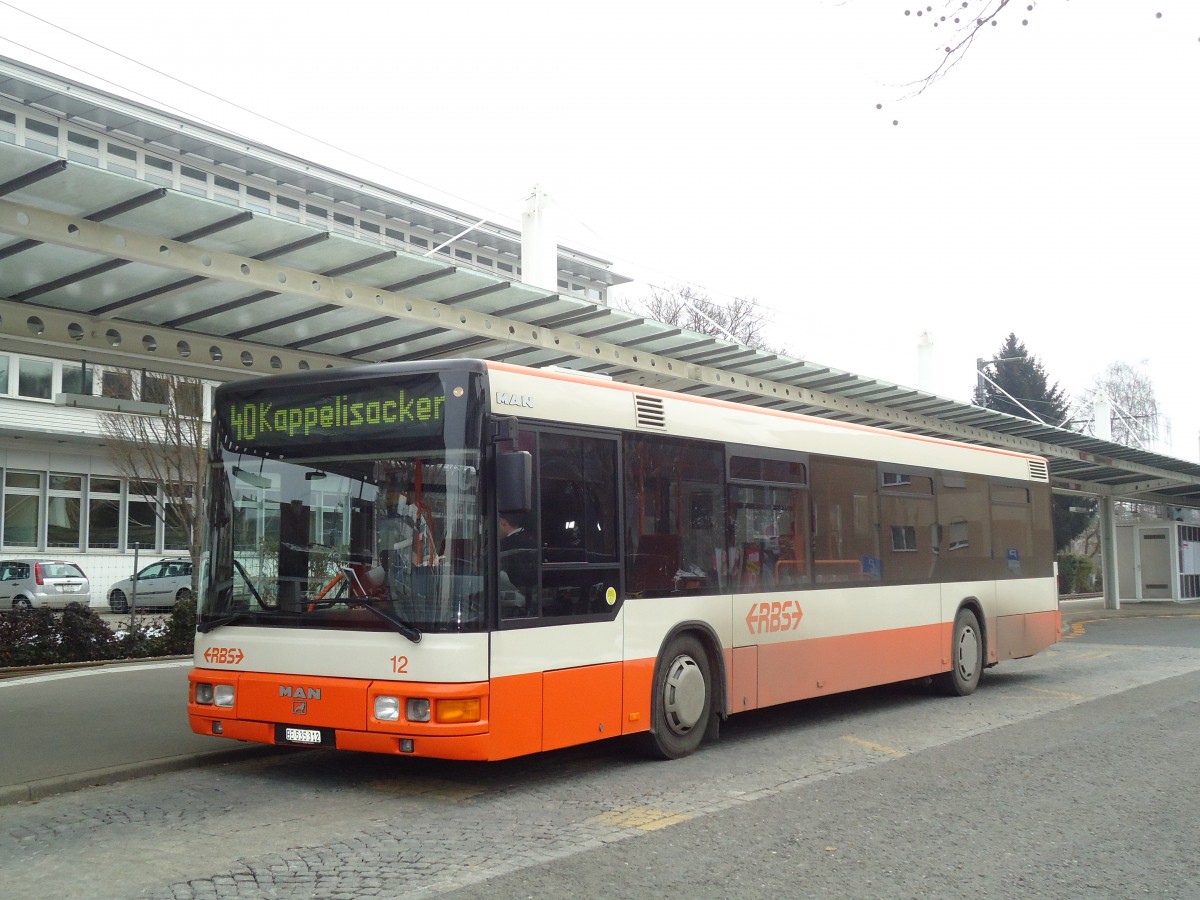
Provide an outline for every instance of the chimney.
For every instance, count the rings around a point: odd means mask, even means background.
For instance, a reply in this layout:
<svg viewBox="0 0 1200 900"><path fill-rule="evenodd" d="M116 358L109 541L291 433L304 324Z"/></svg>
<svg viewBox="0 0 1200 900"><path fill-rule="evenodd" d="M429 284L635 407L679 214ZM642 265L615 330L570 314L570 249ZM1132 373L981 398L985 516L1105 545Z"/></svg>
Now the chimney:
<svg viewBox="0 0 1200 900"><path fill-rule="evenodd" d="M918 388L929 393L934 393L933 383L934 379L933 338L927 330L920 334L917 347L918 365Z"/></svg>
<svg viewBox="0 0 1200 900"><path fill-rule="evenodd" d="M551 200L548 194L536 185L527 200L522 219L521 255L522 282L556 293L559 291L558 282L557 239Z"/></svg>

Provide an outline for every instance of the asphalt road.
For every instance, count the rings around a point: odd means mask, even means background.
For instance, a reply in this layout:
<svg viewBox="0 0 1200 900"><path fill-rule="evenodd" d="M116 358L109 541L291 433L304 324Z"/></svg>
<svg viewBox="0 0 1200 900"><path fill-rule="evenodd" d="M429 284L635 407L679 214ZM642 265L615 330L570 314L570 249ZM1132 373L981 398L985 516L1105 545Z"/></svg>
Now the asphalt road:
<svg viewBox="0 0 1200 900"><path fill-rule="evenodd" d="M947 700L909 686L896 686L744 714L728 721L720 741L683 760L663 764L641 760L620 740L493 765L470 765L313 751L282 753L113 784L0 808L0 897L104 898L343 897L627 897L1199 897L1200 864L1193 858L1200 834L1193 798L1200 766L1200 615L1173 615L1169 628L1142 616L1104 619L1099 613L1051 651L990 670L973 697Z"/></svg>
<svg viewBox="0 0 1200 900"><path fill-rule="evenodd" d="M78 788L226 760L248 752L240 745L193 734L186 719L187 674L192 662L188 661L151 661L65 671L0 681L0 805L52 795Z"/></svg>

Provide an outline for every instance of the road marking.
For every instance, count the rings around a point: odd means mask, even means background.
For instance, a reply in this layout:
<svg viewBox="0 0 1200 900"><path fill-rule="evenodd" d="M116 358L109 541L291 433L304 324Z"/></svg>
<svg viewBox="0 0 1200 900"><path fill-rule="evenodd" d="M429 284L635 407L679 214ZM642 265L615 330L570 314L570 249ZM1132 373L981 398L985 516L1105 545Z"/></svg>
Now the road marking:
<svg viewBox="0 0 1200 900"><path fill-rule="evenodd" d="M885 745L865 740L852 735L844 735L843 740L871 750L898 758L906 757L907 753Z"/></svg>
<svg viewBox="0 0 1200 900"><path fill-rule="evenodd" d="M615 810L594 817L589 821L620 827L637 829L643 831L656 831L689 820L692 816L684 814L675 814L648 807L642 806Z"/></svg>
<svg viewBox="0 0 1200 900"><path fill-rule="evenodd" d="M0 688L41 683L65 679L84 677L93 675L116 674L134 671L191 667L193 663L190 659L140 664L125 664L109 666L91 667L59 672L0 680Z"/></svg>
<svg viewBox="0 0 1200 900"><path fill-rule="evenodd" d="M1109 650L1104 651L1099 651L1085 652L1071 657L1072 661L1091 660L1095 660L1105 658L1113 655L1117 651Z"/></svg>
<svg viewBox="0 0 1200 900"><path fill-rule="evenodd" d="M1080 621L1071 624L1071 633L1063 636L1065 641L1087 633L1085 626L1101 622L1112 621L1116 619L1138 619L1157 618L1157 616L1146 614L1144 615L1108 616L1097 617ZM1172 617L1181 618L1200 618L1200 614L1190 613L1175 613Z"/></svg>
<svg viewBox="0 0 1200 900"><path fill-rule="evenodd" d="M1081 694L1069 692L1030 687L1026 689L1031 692L1042 694L1057 698L1079 702L1084 702L1094 699Z"/></svg>

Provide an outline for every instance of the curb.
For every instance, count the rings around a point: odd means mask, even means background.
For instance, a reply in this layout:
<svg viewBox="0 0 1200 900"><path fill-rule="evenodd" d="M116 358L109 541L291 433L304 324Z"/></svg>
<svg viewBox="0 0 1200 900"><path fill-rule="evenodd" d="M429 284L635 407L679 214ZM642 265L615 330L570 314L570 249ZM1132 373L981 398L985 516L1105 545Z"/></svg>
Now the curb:
<svg viewBox="0 0 1200 900"><path fill-rule="evenodd" d="M272 746L254 746L250 747L187 754L76 773L19 784L0 786L0 807L38 800L90 787L108 785L138 778L202 767L220 765L261 756L279 755L294 748L280 748Z"/></svg>
<svg viewBox="0 0 1200 900"><path fill-rule="evenodd" d="M1138 618L1200 615L1200 600L1186 600L1182 601L1160 600L1158 601L1124 601L1118 610L1094 606L1077 609L1069 609L1060 601L1060 609L1062 621L1062 633L1066 635L1074 632L1074 626L1081 626L1088 623L1116 618Z"/></svg>

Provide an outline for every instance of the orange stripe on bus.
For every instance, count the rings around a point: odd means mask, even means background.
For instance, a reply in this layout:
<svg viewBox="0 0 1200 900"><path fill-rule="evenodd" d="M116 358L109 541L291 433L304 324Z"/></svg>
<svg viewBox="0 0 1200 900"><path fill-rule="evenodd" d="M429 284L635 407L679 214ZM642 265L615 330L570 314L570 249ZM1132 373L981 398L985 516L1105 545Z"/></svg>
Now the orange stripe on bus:
<svg viewBox="0 0 1200 900"><path fill-rule="evenodd" d="M731 669L732 685L729 700L729 712L731 713L755 709L759 706L758 673L758 646L753 646L733 648Z"/></svg>
<svg viewBox="0 0 1200 900"><path fill-rule="evenodd" d="M651 696L655 664L655 659L627 660L623 665L624 680L623 687L623 710L622 733L630 734L648 731L651 725Z"/></svg>
<svg viewBox="0 0 1200 900"><path fill-rule="evenodd" d="M622 734L622 663L609 663L569 669L545 672L543 676L543 749L555 749Z"/></svg>
<svg viewBox="0 0 1200 900"><path fill-rule="evenodd" d="M946 628L938 624L784 643L765 644L758 646L758 697L760 707L927 676L949 668L947 658L949 640L942 641Z"/></svg>
<svg viewBox="0 0 1200 900"><path fill-rule="evenodd" d="M534 753L542 750L542 674L537 672L525 674L492 678L491 684L491 745L488 758L496 760Z"/></svg>
<svg viewBox="0 0 1200 900"><path fill-rule="evenodd" d="M366 690L368 682L339 678L256 673L237 674L236 691L236 712L239 718L309 727L325 727L365 731L367 726Z"/></svg>

